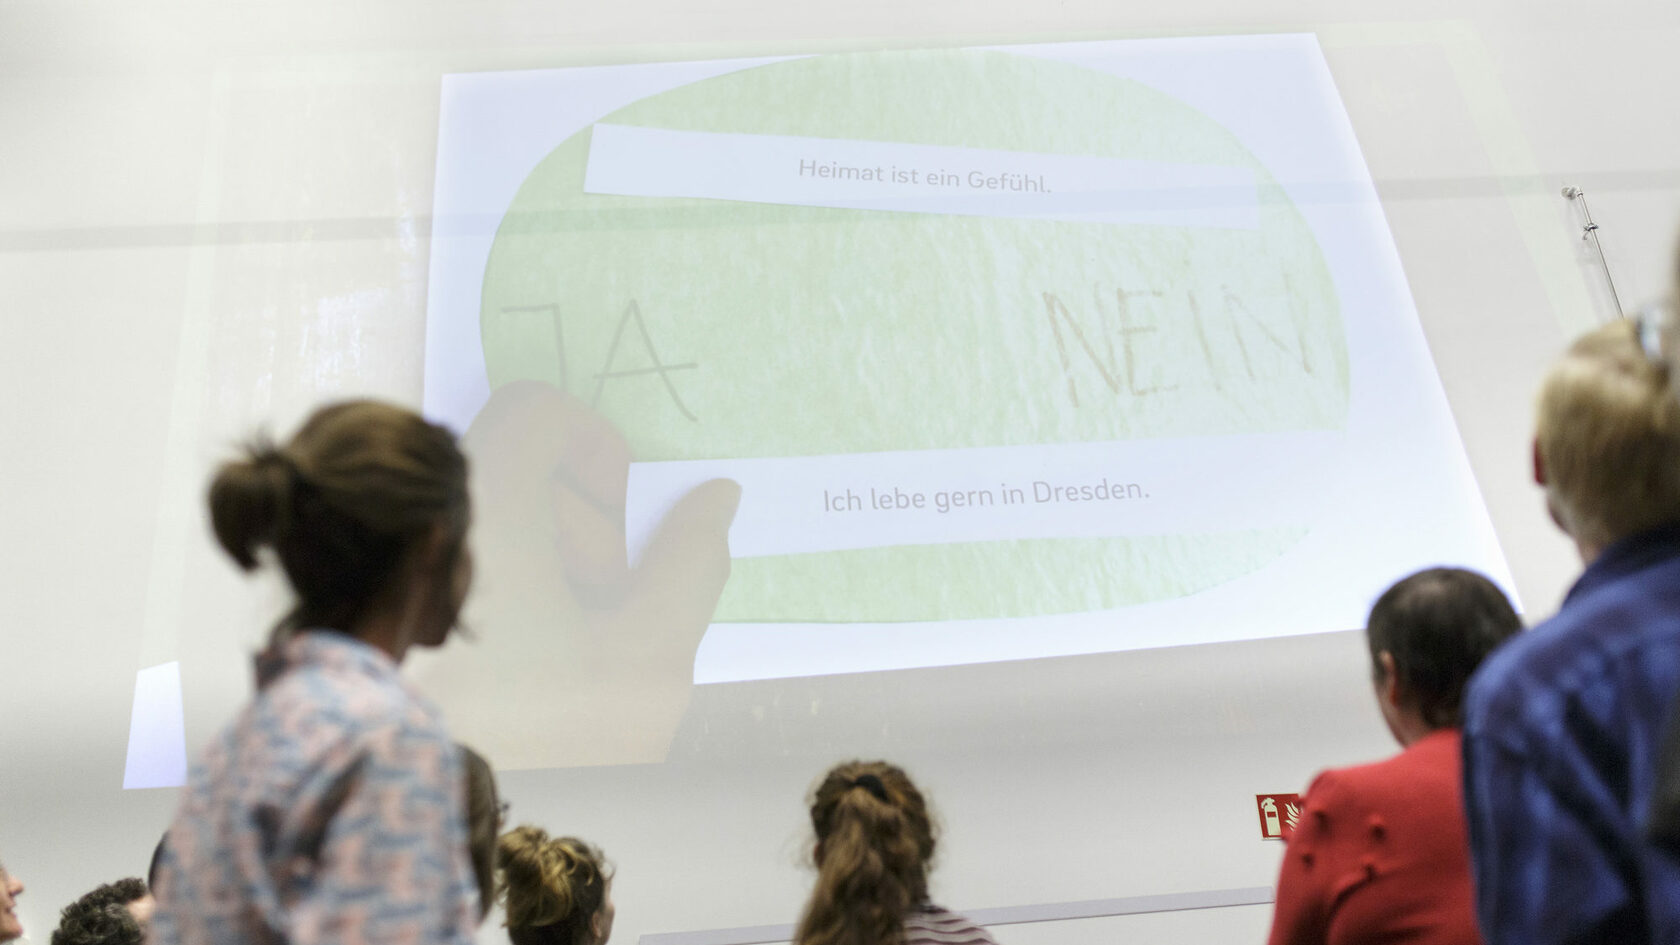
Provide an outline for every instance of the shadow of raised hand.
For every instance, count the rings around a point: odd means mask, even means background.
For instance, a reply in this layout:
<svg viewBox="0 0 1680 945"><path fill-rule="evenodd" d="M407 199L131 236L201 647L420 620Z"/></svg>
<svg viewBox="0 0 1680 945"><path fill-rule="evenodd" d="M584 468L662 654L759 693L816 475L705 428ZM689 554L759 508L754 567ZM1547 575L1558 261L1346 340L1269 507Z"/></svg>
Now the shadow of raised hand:
<svg viewBox="0 0 1680 945"><path fill-rule="evenodd" d="M462 440L471 468L474 522L470 533L478 574L464 616L473 637L413 659L413 676L442 703L452 732L507 768L662 762L690 698L694 657L731 570L727 536L741 495L738 484L721 478L698 485L667 514L633 570L627 563L624 518L630 451L619 431L578 399L538 382L519 382L497 389Z"/></svg>

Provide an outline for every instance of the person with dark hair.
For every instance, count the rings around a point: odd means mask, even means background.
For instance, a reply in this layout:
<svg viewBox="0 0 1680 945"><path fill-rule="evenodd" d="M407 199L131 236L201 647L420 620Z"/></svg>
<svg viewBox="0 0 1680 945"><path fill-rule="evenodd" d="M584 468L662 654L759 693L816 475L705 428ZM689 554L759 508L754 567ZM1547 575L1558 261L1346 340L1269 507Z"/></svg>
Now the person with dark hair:
<svg viewBox="0 0 1680 945"><path fill-rule="evenodd" d="M1680 943L1680 861L1649 842L1645 824L1658 789L1663 726L1680 688L1680 326L1671 310L1608 324L1577 339L1548 373L1540 391L1533 456L1534 472L1554 521L1573 541L1585 566L1555 615L1489 659L1471 682L1464 710L1465 792L1480 925L1489 945Z"/></svg>
<svg viewBox="0 0 1680 945"><path fill-rule="evenodd" d="M106 903L87 907L67 907L51 937L51 945L144 945L145 931L129 910L121 905Z"/></svg>
<svg viewBox="0 0 1680 945"><path fill-rule="evenodd" d="M1366 633L1378 706L1402 753L1382 762L1320 773L1309 788L1280 869L1270 945L1352 945L1401 941L1421 945L1478 945L1462 799L1459 725L1465 685L1486 656L1522 627L1505 593L1484 576L1463 569L1433 568L1404 578L1379 596L1369 616Z"/></svg>
<svg viewBox="0 0 1680 945"><path fill-rule="evenodd" d="M466 545L469 511L466 461L450 432L401 407L359 400L322 408L282 447L260 442L218 471L209 490L210 519L218 543L243 570L255 569L271 549L297 598L257 661L257 694L193 767L159 865L151 945L326 945L468 945L479 918L479 898L470 863L460 756L436 709L397 673L410 648L441 646L454 628L473 573Z"/></svg>
<svg viewBox="0 0 1680 945"><path fill-rule="evenodd" d="M793 945L996 945L989 933L963 916L929 902L928 873L936 845L935 829L923 795L902 769L882 761L852 761L833 767L818 785L810 802L810 817L815 836L813 859L818 871L815 885L797 927Z"/></svg>
<svg viewBox="0 0 1680 945"><path fill-rule="evenodd" d="M16 898L24 892L26 886L0 863L0 942L10 941L22 937L25 931L16 912Z"/></svg>
<svg viewBox="0 0 1680 945"><path fill-rule="evenodd" d="M495 902L495 860L498 836L502 825L503 814L493 770L486 759L470 747L458 744L464 775L465 816L468 836L468 849L479 893L480 921L489 914Z"/></svg>
<svg viewBox="0 0 1680 945"><path fill-rule="evenodd" d="M51 935L51 945L142 945L153 910L153 897L145 882L137 877L131 877L101 886L62 909L58 928Z"/></svg>
<svg viewBox="0 0 1680 945"><path fill-rule="evenodd" d="M612 871L598 848L572 837L550 838L543 829L526 825L509 832L498 840L497 861L505 893L506 925L512 945L606 945L611 933L616 910L611 897Z"/></svg>

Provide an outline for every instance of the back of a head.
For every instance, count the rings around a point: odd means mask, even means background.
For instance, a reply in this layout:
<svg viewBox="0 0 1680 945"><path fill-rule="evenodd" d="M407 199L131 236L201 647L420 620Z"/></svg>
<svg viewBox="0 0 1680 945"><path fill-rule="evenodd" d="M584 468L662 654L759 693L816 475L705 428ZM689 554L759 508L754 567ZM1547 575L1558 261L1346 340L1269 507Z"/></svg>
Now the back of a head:
<svg viewBox="0 0 1680 945"><path fill-rule="evenodd" d="M1406 577L1388 589L1376 602L1368 619L1367 638L1375 667L1379 653L1390 652L1402 690L1414 701L1425 722L1435 729L1460 725L1463 694L1469 678L1487 655L1521 628L1520 619L1505 594L1484 575L1458 568L1431 568Z"/></svg>
<svg viewBox="0 0 1680 945"><path fill-rule="evenodd" d="M495 862L501 814L497 788L492 768L485 758L466 745L456 745L463 764L466 808L465 813L468 835L468 850L479 889L481 902L480 918L490 912L495 896Z"/></svg>
<svg viewBox="0 0 1680 945"><path fill-rule="evenodd" d="M817 881L796 932L795 945L896 945L903 939L903 922L914 908L927 902L927 874L936 844L933 825L923 796L902 770L885 762L848 762L832 769L818 786L811 801L810 814L816 840Z"/></svg>
<svg viewBox="0 0 1680 945"><path fill-rule="evenodd" d="M130 910L130 904L145 898L149 893L146 883L138 878L126 878L99 887L64 908L61 912L59 925L51 935L51 945L143 945L145 930Z"/></svg>
<svg viewBox="0 0 1680 945"><path fill-rule="evenodd" d="M1559 523L1579 542L1600 548L1617 540L1680 520L1680 401L1675 388L1680 369L1672 363L1680 347L1672 337L1676 327L1669 323L1644 326L1632 320L1614 321L1579 338L1549 371L1538 401L1536 443L1547 481L1548 500Z"/></svg>
<svg viewBox="0 0 1680 945"><path fill-rule="evenodd" d="M513 945L595 945L592 922L602 910L612 872L600 851L586 842L571 837L551 838L542 829L523 825L503 835L498 841L497 862L505 897L506 925Z"/></svg>
<svg viewBox="0 0 1680 945"><path fill-rule="evenodd" d="M281 623L281 631L316 626L348 631L390 586L414 553L438 536L445 542L441 567L453 568L461 556L469 515L466 462L451 433L407 409L373 401L351 401L322 408L282 447L260 441L218 471L209 490L211 521L220 545L244 570L256 568L261 547L273 548L297 596L296 609Z"/></svg>

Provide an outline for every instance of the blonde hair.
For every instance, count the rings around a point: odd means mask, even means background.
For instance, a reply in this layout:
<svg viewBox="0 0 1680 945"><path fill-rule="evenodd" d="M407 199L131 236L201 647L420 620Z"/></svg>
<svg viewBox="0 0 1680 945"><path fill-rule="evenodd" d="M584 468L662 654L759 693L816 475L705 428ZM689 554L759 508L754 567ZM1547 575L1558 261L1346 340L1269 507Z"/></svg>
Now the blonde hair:
<svg viewBox="0 0 1680 945"><path fill-rule="evenodd" d="M550 838L544 830L526 824L504 834L498 841L497 864L501 872L505 901L506 925L514 945L589 945L593 938L591 922L604 905L606 888L613 874L600 851L591 845L573 837Z"/></svg>
<svg viewBox="0 0 1680 945"><path fill-rule="evenodd" d="M936 845L935 829L923 795L900 768L887 763L853 761L832 768L814 792L809 810L817 842L818 878L795 935L794 945L899 945L903 940L903 922L914 908L927 902L927 873Z"/></svg>
<svg viewBox="0 0 1680 945"><path fill-rule="evenodd" d="M1600 547L1654 527L1680 521L1680 399L1674 385L1680 374L1675 362L1672 323L1648 334L1661 340L1661 353L1647 354L1638 323L1622 319L1580 337L1550 371L1539 395L1536 443L1546 476L1549 503L1560 524L1579 542Z"/></svg>

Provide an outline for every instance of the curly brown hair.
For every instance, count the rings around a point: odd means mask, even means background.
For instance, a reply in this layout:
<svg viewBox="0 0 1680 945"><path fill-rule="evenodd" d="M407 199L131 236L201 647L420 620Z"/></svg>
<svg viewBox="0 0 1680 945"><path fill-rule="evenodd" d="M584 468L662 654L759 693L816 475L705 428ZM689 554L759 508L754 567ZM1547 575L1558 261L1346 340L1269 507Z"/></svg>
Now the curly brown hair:
<svg viewBox="0 0 1680 945"><path fill-rule="evenodd" d="M144 881L135 876L100 886L64 908L61 913L59 926L51 935L51 945L143 945L145 932L128 908L128 904L148 896L149 891Z"/></svg>

